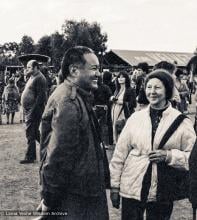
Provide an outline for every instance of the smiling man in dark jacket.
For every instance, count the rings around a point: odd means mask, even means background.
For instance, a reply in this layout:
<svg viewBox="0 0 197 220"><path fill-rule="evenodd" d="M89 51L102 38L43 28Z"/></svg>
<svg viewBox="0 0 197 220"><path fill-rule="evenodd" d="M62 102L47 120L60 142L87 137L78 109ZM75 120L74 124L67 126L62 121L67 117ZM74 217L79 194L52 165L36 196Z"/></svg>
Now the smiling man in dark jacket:
<svg viewBox="0 0 197 220"><path fill-rule="evenodd" d="M98 59L92 50L86 47L77 46L69 49L65 54L63 59L61 71L65 81L57 87L54 93L50 96L42 118L41 129L41 156L43 163L41 168L42 200L39 208L43 211L60 211L68 214L62 219L73 220L105 220L109 219L105 189L109 179L109 171L107 162L105 156L105 149L101 147L101 141L97 121L92 110L91 101L91 90L97 88L97 79L100 74L99 69L99 64ZM56 216L56 220L61 217Z"/></svg>

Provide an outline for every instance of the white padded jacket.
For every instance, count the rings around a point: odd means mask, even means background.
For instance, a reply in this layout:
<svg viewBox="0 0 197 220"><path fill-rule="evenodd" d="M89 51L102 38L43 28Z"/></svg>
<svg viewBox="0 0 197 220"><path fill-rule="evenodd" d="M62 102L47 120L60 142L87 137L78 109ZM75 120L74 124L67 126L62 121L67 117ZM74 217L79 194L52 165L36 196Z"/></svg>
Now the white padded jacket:
<svg viewBox="0 0 197 220"><path fill-rule="evenodd" d="M128 120L120 136L117 144L110 164L111 182L111 186L120 192L120 195L124 197L140 200L141 194L142 182L148 166L149 162L148 154L151 152L152 147L151 143L152 133L152 127L150 115L150 105L148 107L140 111L133 113ZM163 149L167 150L170 160L168 161L168 165L178 168L188 170L188 159L191 151L196 139L196 135L191 120L186 118L166 143ZM170 105L163 113L154 138L153 149L157 149L158 146L163 136L177 116L181 113ZM148 201L156 201L157 183L157 165L153 163L152 170L151 188L149 189Z"/></svg>

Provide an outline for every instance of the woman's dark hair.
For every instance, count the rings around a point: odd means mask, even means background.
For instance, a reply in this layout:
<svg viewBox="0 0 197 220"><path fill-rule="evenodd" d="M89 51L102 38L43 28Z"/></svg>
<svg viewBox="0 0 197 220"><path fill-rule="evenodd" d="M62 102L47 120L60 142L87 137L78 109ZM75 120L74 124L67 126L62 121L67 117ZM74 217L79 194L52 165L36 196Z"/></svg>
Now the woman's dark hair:
<svg viewBox="0 0 197 220"><path fill-rule="evenodd" d="M182 70L178 68L179 69L176 69L175 75L177 78L181 76L179 75L183 75L184 74Z"/></svg>
<svg viewBox="0 0 197 220"><path fill-rule="evenodd" d="M61 66L61 71L63 79L64 80L70 73L69 74L69 69L70 65L75 64L81 65L82 64L84 65L86 62L84 58L84 54L93 53L94 53L93 50L87 47L83 46L76 46L67 50L64 55Z"/></svg>
<svg viewBox="0 0 197 220"><path fill-rule="evenodd" d="M128 73L125 71L120 71L120 72L117 77L116 80L116 90L119 91L120 89L120 85L118 81L118 77L119 79L121 75L125 78L125 88L130 88L130 79Z"/></svg>
<svg viewBox="0 0 197 220"><path fill-rule="evenodd" d="M145 80L145 88L146 88L148 81L154 78L156 78L160 80L163 84L165 86L166 96L166 100L170 100L172 98L174 87L174 81L172 77L169 73L169 72L163 69L158 69L153 71L148 75L147 76Z"/></svg>

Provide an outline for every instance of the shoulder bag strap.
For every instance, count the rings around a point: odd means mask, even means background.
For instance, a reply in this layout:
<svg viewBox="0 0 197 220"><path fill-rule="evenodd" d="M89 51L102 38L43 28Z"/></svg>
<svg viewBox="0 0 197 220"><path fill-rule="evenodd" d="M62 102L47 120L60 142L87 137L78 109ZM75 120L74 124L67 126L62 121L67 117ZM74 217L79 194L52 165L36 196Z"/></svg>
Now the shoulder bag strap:
<svg viewBox="0 0 197 220"><path fill-rule="evenodd" d="M117 120L118 120L123 110L123 104L122 107L118 115Z"/></svg>
<svg viewBox="0 0 197 220"><path fill-rule="evenodd" d="M172 135L183 121L183 120L188 117L183 114L179 114L181 115L178 115L176 119L174 121L170 126L164 135L159 145L158 149L162 149L163 147Z"/></svg>
<svg viewBox="0 0 197 220"><path fill-rule="evenodd" d="M171 136L179 126L181 123L186 117L185 115L181 114L174 120L174 121L170 126L164 135L159 145L158 149L162 149L165 144ZM148 167L147 172L145 174L144 179L142 185L141 196L141 200L144 202L146 202L148 197L149 190L151 185L152 165L152 163L150 163Z"/></svg>

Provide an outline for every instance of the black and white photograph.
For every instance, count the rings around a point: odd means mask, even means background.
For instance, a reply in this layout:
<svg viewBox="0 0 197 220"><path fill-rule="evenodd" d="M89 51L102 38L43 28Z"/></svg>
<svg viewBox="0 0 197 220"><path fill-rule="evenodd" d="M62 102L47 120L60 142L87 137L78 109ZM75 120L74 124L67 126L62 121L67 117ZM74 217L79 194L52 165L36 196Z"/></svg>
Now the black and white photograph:
<svg viewBox="0 0 197 220"><path fill-rule="evenodd" d="M5 220L197 220L197 66L197 0L48 0L0 0L0 25L1 29L0 40L0 219Z"/></svg>

